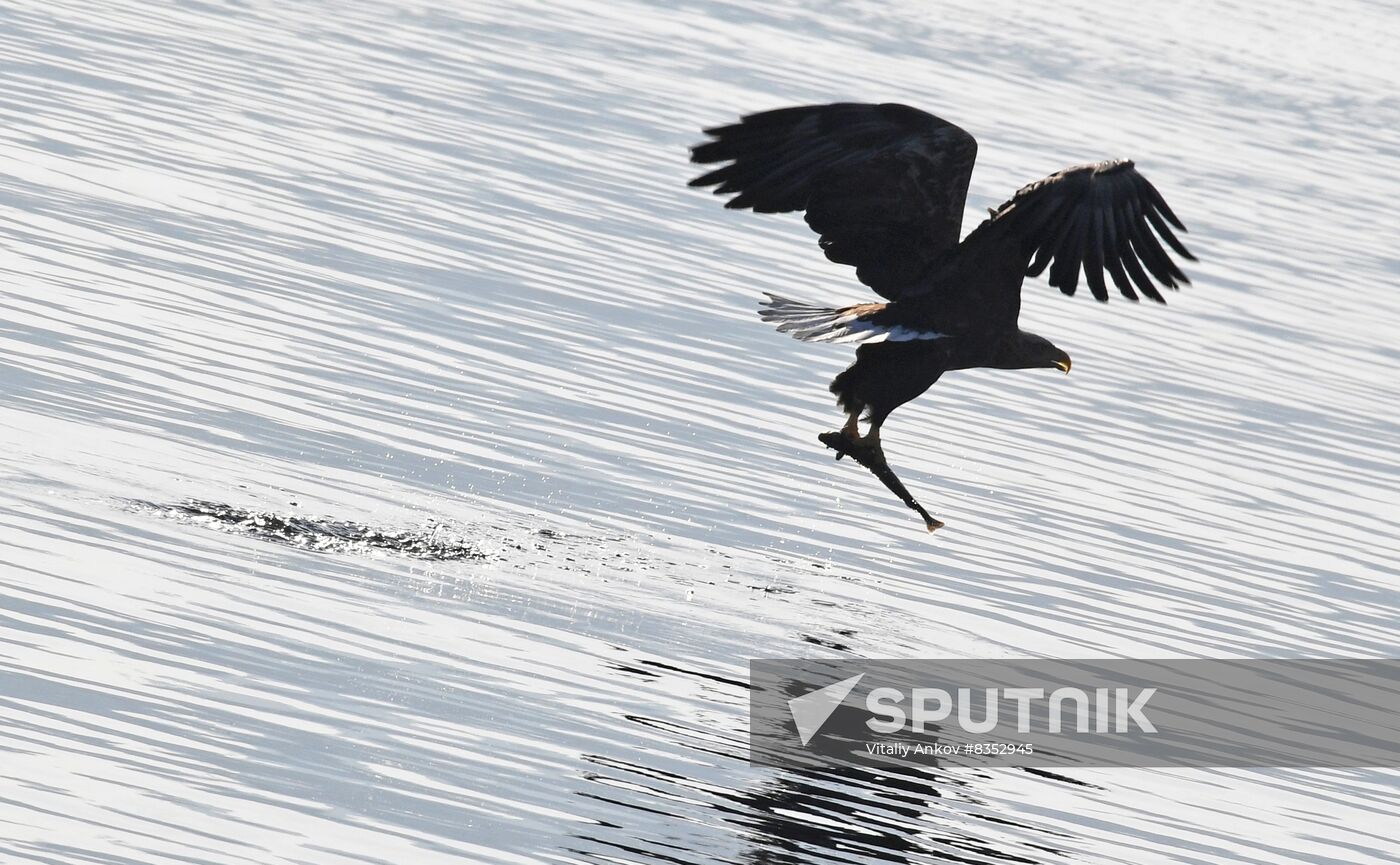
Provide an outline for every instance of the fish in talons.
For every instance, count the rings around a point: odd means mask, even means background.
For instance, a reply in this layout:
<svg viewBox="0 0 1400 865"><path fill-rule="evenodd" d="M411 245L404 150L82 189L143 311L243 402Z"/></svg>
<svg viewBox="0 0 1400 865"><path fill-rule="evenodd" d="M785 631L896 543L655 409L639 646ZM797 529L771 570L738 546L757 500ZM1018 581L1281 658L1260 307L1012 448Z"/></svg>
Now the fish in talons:
<svg viewBox="0 0 1400 865"><path fill-rule="evenodd" d="M877 429L869 435L862 437L852 429L853 424L849 423L840 431L831 431L818 435L818 441L836 451L836 460L848 456L867 469L908 507L916 512L924 520L927 531L932 532L943 527L944 523L931 515L912 495L890 467L883 453Z"/></svg>

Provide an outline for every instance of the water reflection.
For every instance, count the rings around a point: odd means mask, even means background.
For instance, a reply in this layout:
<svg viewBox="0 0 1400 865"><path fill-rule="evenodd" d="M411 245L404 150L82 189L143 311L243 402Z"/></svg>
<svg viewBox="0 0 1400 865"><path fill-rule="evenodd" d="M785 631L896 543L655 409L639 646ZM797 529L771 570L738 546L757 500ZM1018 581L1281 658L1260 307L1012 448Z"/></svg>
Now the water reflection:
<svg viewBox="0 0 1400 865"><path fill-rule="evenodd" d="M626 722L645 729L643 754L665 750L666 760L649 763L640 758L594 753L582 757L591 766L577 795L604 808L596 813L608 815L576 836L569 849L583 861L679 863L712 862L753 863L757 865L808 865L812 863L1032 863L1063 854L1064 834L997 812L976 795L978 773L950 773L924 767L761 769L747 767L747 738L740 732L631 715ZM729 699L744 699L745 682L723 682ZM706 780L714 775L746 777L747 782L731 786ZM672 667L668 675L697 675L715 681L703 673Z"/></svg>

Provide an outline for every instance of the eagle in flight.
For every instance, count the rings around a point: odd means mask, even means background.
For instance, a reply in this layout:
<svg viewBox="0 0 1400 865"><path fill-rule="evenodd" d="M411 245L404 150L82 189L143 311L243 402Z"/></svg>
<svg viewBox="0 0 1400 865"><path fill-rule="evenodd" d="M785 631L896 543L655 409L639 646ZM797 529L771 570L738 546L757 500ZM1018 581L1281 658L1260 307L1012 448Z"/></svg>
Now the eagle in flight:
<svg viewBox="0 0 1400 865"><path fill-rule="evenodd" d="M906 105L839 103L785 108L748 115L733 124L704 130L710 139L692 148L693 163L722 163L689 183L731 197L724 206L764 213L802 211L829 260L855 267L857 278L886 300L832 309L768 294L759 315L800 341L858 343L855 362L829 385L847 419L842 429L818 437L827 446L867 467L923 518L929 531L942 526L913 499L886 464L879 440L880 427L893 410L923 393L947 371L974 368L1071 370L1070 356L1047 339L1018 327L1022 281L1048 270L1048 283L1073 296L1082 275L1096 301L1109 299L1105 273L1123 297L1164 302L1161 290L1190 282L1160 243L1195 261L1170 228L1186 230L1157 190L1126 159L1074 166L1024 186L959 242L967 190L978 147L973 136L952 123ZM864 435L858 427L862 414L869 424Z"/></svg>

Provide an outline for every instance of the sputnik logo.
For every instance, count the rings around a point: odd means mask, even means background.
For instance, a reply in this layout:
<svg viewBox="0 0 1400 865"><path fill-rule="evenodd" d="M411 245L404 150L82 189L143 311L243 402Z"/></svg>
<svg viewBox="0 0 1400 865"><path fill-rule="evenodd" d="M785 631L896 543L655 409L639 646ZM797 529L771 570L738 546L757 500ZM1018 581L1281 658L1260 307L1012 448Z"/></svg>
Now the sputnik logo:
<svg viewBox="0 0 1400 865"><path fill-rule="evenodd" d="M788 701L788 705L802 743L805 747L865 675L861 674L842 680Z"/></svg>

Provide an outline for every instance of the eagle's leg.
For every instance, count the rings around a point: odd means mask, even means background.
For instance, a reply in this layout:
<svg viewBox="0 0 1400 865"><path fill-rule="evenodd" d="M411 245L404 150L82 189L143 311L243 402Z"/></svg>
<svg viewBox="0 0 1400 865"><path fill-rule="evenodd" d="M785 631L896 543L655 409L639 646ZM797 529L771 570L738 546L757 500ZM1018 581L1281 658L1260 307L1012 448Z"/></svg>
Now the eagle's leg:
<svg viewBox="0 0 1400 865"><path fill-rule="evenodd" d="M930 532L944 525L918 503L888 465L881 447L880 430L885 420L895 409L920 395L939 378L946 366L946 352L935 342L924 345L916 341L891 343L868 343L857 348L856 362L831 381L830 389L848 416L843 430L823 433L817 437L820 442L836 451L838 459L847 455L867 469L907 506L919 514ZM868 410L868 433L860 436L858 418Z"/></svg>
<svg viewBox="0 0 1400 865"><path fill-rule="evenodd" d="M865 452L878 451L880 446L877 428L863 437L860 432L858 424L860 409L848 413L847 421L839 433L827 433L818 438L837 452L836 457L838 461L848 455L856 456L857 451Z"/></svg>
<svg viewBox="0 0 1400 865"><path fill-rule="evenodd" d="M880 431L883 424L898 405L893 406L885 406L878 409L872 408L867 418L868 428L864 441L875 447L880 447Z"/></svg>
<svg viewBox="0 0 1400 865"><path fill-rule="evenodd" d="M861 440L862 445L878 448L880 447L880 428L888 414L888 411L877 415L873 414L868 420L868 426L866 435Z"/></svg>

